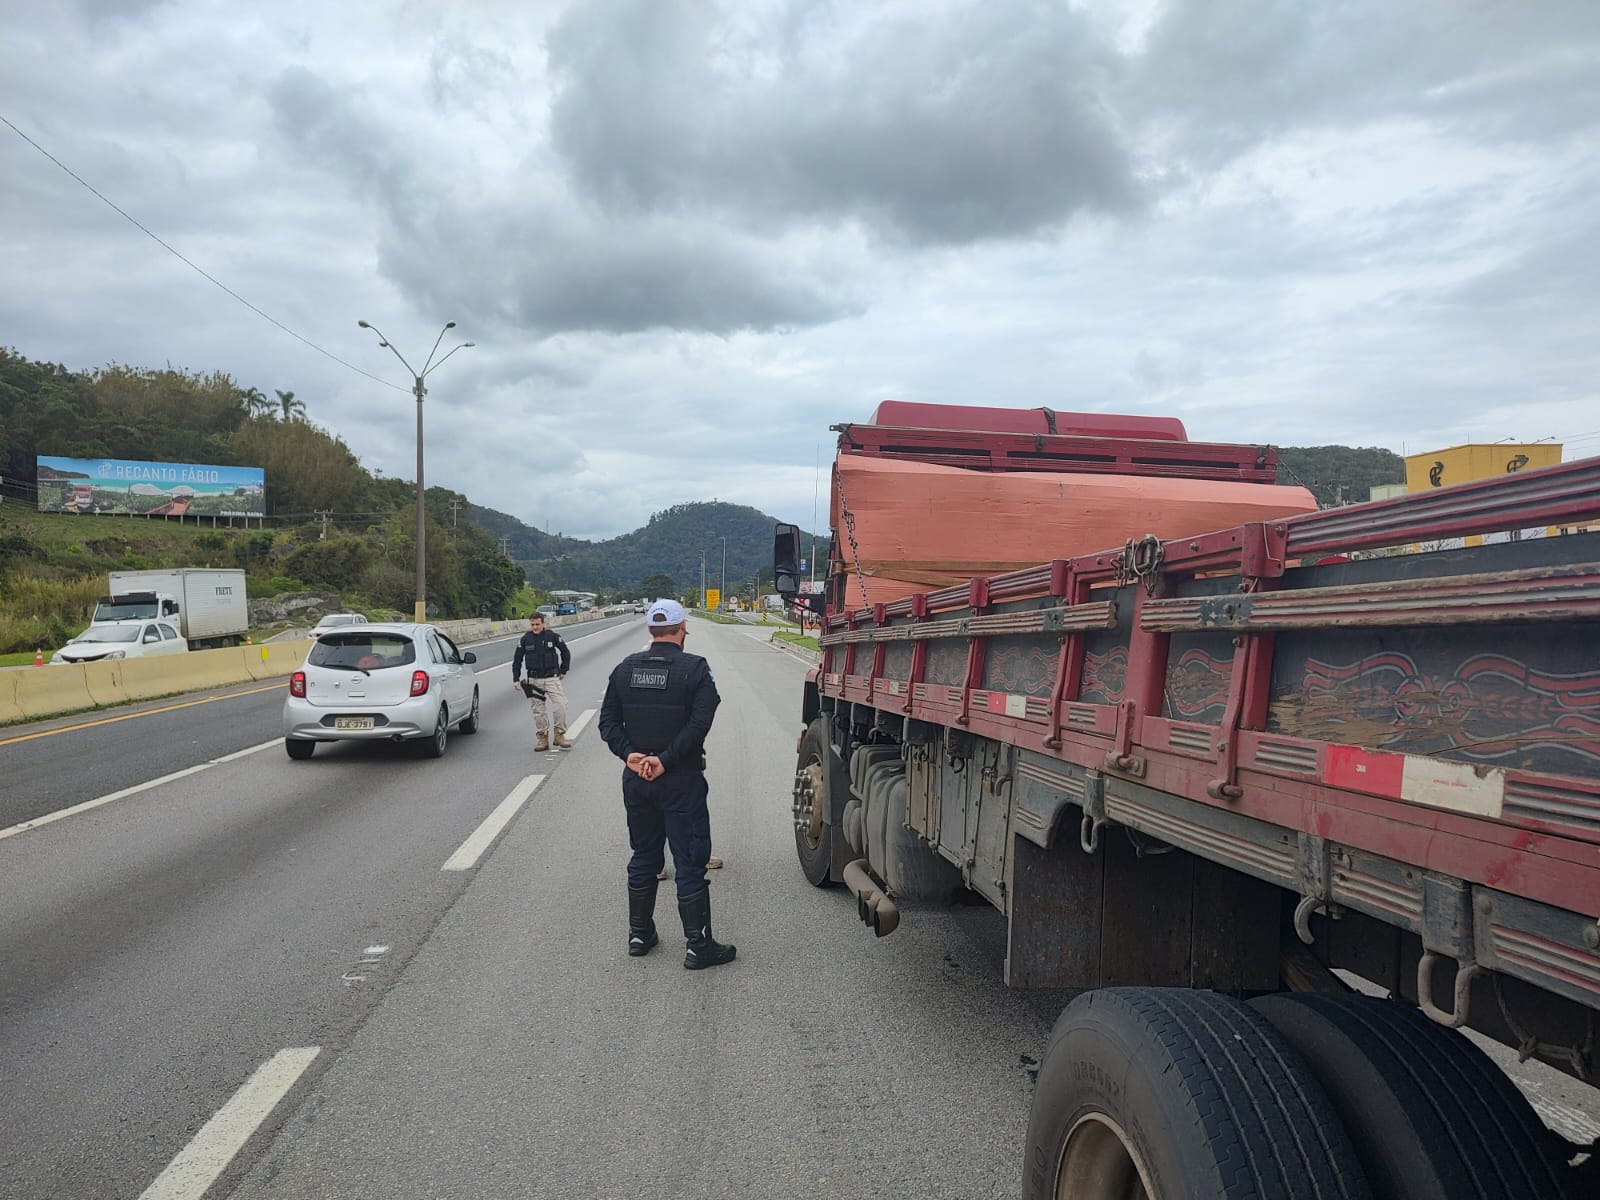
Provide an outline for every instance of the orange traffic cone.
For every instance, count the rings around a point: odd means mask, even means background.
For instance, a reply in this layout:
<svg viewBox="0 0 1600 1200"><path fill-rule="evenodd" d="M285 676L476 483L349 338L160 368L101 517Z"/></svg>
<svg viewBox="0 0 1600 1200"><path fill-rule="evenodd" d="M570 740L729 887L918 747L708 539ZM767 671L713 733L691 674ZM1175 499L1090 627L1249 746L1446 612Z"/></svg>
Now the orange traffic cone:
<svg viewBox="0 0 1600 1200"><path fill-rule="evenodd" d="M45 661L42 653L42 649L36 647L36 651L34 663L36 667L45 665Z"/></svg>

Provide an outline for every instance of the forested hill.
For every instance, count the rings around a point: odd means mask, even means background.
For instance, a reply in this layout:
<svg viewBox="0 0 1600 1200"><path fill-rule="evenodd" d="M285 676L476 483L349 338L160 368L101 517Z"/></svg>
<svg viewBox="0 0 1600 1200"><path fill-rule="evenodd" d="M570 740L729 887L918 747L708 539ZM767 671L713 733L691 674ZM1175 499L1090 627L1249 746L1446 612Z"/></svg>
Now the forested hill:
<svg viewBox="0 0 1600 1200"><path fill-rule="evenodd" d="M1404 482L1404 459L1392 451L1375 447L1358 448L1339 445L1310 447L1280 447L1278 451L1280 484L1302 484L1309 489L1323 507L1366 502L1373 486Z"/></svg>
<svg viewBox="0 0 1600 1200"><path fill-rule="evenodd" d="M707 587L719 588L724 577L722 539L726 538L726 581L729 592L745 593L753 584L770 582L774 518L752 507L712 501L680 504L652 515L645 527L603 542L566 544L550 552L520 561L534 586L597 590L624 587L652 576L667 576L676 586L668 589L658 583L657 592L685 594L700 587L703 554ZM818 554L826 563L827 541L818 539ZM810 535L803 535L804 550L810 553Z"/></svg>

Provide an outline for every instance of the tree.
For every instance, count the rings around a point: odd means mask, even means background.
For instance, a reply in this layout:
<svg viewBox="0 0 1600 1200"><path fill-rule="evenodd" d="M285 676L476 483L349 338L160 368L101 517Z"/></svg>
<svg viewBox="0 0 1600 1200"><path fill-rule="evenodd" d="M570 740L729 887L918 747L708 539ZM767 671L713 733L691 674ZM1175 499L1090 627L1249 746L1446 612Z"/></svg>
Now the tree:
<svg viewBox="0 0 1600 1200"><path fill-rule="evenodd" d="M246 389L236 389L236 396L244 407L248 415L252 418L263 416L270 412L272 408L271 402L267 398L259 389L253 387Z"/></svg>
<svg viewBox="0 0 1600 1200"><path fill-rule="evenodd" d="M275 390L281 410L281 419L286 422L304 418L306 414L306 406L304 402L296 399L294 391Z"/></svg>
<svg viewBox="0 0 1600 1200"><path fill-rule="evenodd" d="M639 586L643 594L648 598L654 599L672 597L677 596L678 586L671 576L660 573L656 573L648 576L642 580Z"/></svg>

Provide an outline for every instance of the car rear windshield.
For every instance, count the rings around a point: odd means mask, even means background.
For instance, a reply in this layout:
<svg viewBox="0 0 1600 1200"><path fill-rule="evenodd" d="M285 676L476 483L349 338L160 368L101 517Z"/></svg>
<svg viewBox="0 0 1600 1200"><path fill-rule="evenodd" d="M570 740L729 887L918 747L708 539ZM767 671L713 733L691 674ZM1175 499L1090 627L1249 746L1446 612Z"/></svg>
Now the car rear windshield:
<svg viewBox="0 0 1600 1200"><path fill-rule="evenodd" d="M412 665L416 657L414 645L410 638L400 634L390 634L351 630L324 635L312 648L308 661L310 665L323 667L371 670Z"/></svg>

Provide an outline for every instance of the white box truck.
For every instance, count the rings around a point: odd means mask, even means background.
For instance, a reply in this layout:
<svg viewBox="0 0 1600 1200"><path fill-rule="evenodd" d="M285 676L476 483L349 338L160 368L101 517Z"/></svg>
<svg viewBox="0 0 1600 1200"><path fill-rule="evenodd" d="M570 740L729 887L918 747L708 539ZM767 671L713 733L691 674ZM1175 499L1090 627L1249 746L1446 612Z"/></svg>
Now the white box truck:
<svg viewBox="0 0 1600 1200"><path fill-rule="evenodd" d="M111 572L107 595L101 598L93 617L94 624L143 619L174 620L191 651L242 644L249 628L245 573L236 569L179 568L175 569Z"/></svg>

